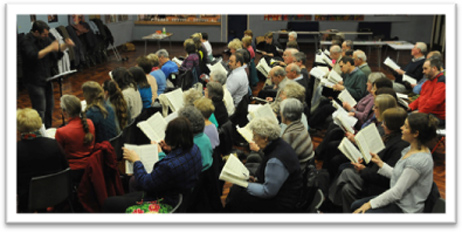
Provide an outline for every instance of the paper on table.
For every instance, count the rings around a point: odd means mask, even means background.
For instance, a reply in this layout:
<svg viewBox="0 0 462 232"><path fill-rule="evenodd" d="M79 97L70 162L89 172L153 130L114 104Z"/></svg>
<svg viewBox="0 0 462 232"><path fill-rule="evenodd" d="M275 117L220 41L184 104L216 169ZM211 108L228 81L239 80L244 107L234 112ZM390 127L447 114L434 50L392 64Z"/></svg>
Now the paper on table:
<svg viewBox="0 0 462 232"><path fill-rule="evenodd" d="M387 57L383 63L389 67L394 70L399 69L401 68L392 60L388 57Z"/></svg>

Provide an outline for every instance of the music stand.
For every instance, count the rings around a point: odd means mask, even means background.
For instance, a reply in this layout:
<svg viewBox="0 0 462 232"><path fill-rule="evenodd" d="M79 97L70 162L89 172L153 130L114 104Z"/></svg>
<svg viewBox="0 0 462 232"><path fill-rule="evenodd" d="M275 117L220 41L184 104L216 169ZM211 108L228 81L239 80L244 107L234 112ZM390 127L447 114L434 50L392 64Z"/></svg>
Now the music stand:
<svg viewBox="0 0 462 232"><path fill-rule="evenodd" d="M70 70L56 75L52 77L47 78L46 81L52 81L57 80L59 85L60 93L61 98L63 96L62 85L62 78L67 75L70 74L77 72L77 70ZM62 115L62 119L63 123L62 125L65 125L65 121L63 113Z"/></svg>

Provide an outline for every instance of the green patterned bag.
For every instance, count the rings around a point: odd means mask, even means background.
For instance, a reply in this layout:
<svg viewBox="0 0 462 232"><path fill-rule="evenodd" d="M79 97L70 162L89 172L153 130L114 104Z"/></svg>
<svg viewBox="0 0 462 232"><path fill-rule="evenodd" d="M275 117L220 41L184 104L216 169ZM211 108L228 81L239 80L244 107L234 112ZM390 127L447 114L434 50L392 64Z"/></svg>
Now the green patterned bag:
<svg viewBox="0 0 462 232"><path fill-rule="evenodd" d="M161 203L163 199L159 199L156 201L151 201L143 202L145 201L137 202L137 205L134 205L127 208L125 213L140 214L165 214L170 213L173 209L174 208L170 205Z"/></svg>

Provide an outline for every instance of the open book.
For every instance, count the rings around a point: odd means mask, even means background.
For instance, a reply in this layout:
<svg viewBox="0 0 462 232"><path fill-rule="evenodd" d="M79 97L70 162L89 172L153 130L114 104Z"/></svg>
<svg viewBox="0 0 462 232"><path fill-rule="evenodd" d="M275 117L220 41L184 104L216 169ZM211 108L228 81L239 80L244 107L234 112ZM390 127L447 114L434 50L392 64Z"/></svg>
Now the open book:
<svg viewBox="0 0 462 232"><path fill-rule="evenodd" d="M227 160L220 174L219 179L225 181L230 182L234 184L236 184L245 188L249 185L248 184L247 180L249 179L249 171L235 155L231 154Z"/></svg>
<svg viewBox="0 0 462 232"><path fill-rule="evenodd" d="M262 73L265 77L268 77L269 73L271 69L268 64L267 65L266 59L260 59L259 63L257 64L256 69Z"/></svg>
<svg viewBox="0 0 462 232"><path fill-rule="evenodd" d="M406 81L410 83L411 84L417 84L417 80L412 77L409 76L405 74L403 74L403 76L402 81Z"/></svg>
<svg viewBox="0 0 462 232"><path fill-rule="evenodd" d="M253 109L249 110L249 114L247 116L249 122L253 119L259 117L267 117L276 122L278 122L277 118L271 107L269 103L267 103L263 105L258 106L260 107L256 107Z"/></svg>
<svg viewBox="0 0 462 232"><path fill-rule="evenodd" d="M221 62L218 62L213 65L207 64L208 69L209 67L210 73L211 73L215 71L220 71L226 73L224 74L228 74L228 72L226 68L225 68Z"/></svg>
<svg viewBox="0 0 462 232"><path fill-rule="evenodd" d="M327 68L326 67L327 71L326 73L326 70L320 67L315 67L310 70L310 75L316 77L314 78L320 79L326 77L328 72L329 72Z"/></svg>
<svg viewBox="0 0 462 232"><path fill-rule="evenodd" d="M242 128L237 125L236 128L239 134L249 143L254 143L253 138L253 133L249 128L249 123L244 127L242 127Z"/></svg>
<svg viewBox="0 0 462 232"><path fill-rule="evenodd" d="M383 63L389 67L394 70L399 69L401 68L392 60L388 57L387 57Z"/></svg>
<svg viewBox="0 0 462 232"><path fill-rule="evenodd" d="M343 81L343 79L336 71L332 70L329 74L327 78L329 81L335 84L339 83L339 82Z"/></svg>
<svg viewBox="0 0 462 232"><path fill-rule="evenodd" d="M164 94L167 98L169 102L169 107L171 108L172 112L178 111L180 109L184 106L183 92L181 88L178 88L174 90Z"/></svg>
<svg viewBox="0 0 462 232"><path fill-rule="evenodd" d="M181 66L183 62L183 61L179 59L176 57L175 57L171 60L174 62L180 65Z"/></svg>
<svg viewBox="0 0 462 232"><path fill-rule="evenodd" d="M350 106L354 107L357 103L355 99L354 99L346 88L340 92L338 96L338 99L342 101L342 102L346 102L350 104Z"/></svg>
<svg viewBox="0 0 462 232"><path fill-rule="evenodd" d="M380 136L376 126L375 124L371 123L371 124L364 128L355 135L355 138L356 144L359 148L363 156L366 163L369 163L371 158L370 152L374 153L378 153L379 152L385 148L385 146Z"/></svg>
<svg viewBox="0 0 462 232"><path fill-rule="evenodd" d="M357 118L353 117L348 115L345 110L338 110L331 114L335 124L336 124L345 132L349 132L353 134L355 133L354 126L358 120Z"/></svg>
<svg viewBox="0 0 462 232"><path fill-rule="evenodd" d="M134 151L139 155L141 163L142 163L147 173L151 173L153 169L154 165L159 159L158 154L158 150L157 145L152 144L142 145L138 145L124 144L124 147L130 150ZM133 163L132 163L127 160L125 162L125 170L126 174L133 174Z"/></svg>
<svg viewBox="0 0 462 232"><path fill-rule="evenodd" d="M338 148L350 161L354 163L358 163L358 159L363 158L362 154L361 153L348 138L344 137L338 147Z"/></svg>
<svg viewBox="0 0 462 232"><path fill-rule="evenodd" d="M137 123L137 125L151 141L155 141L158 142L164 139L165 135L165 130L167 126L167 122L163 117L160 112L157 112L145 121L140 121L142 122Z"/></svg>

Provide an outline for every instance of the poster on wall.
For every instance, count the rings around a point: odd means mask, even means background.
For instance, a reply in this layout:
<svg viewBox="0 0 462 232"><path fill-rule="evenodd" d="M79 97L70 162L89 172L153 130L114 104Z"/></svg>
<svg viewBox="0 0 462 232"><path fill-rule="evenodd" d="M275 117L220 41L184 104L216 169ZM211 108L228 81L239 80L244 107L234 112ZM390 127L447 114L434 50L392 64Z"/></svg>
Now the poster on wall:
<svg viewBox="0 0 462 232"><path fill-rule="evenodd" d="M57 22L58 20L58 16L56 15L48 15L48 23Z"/></svg>

